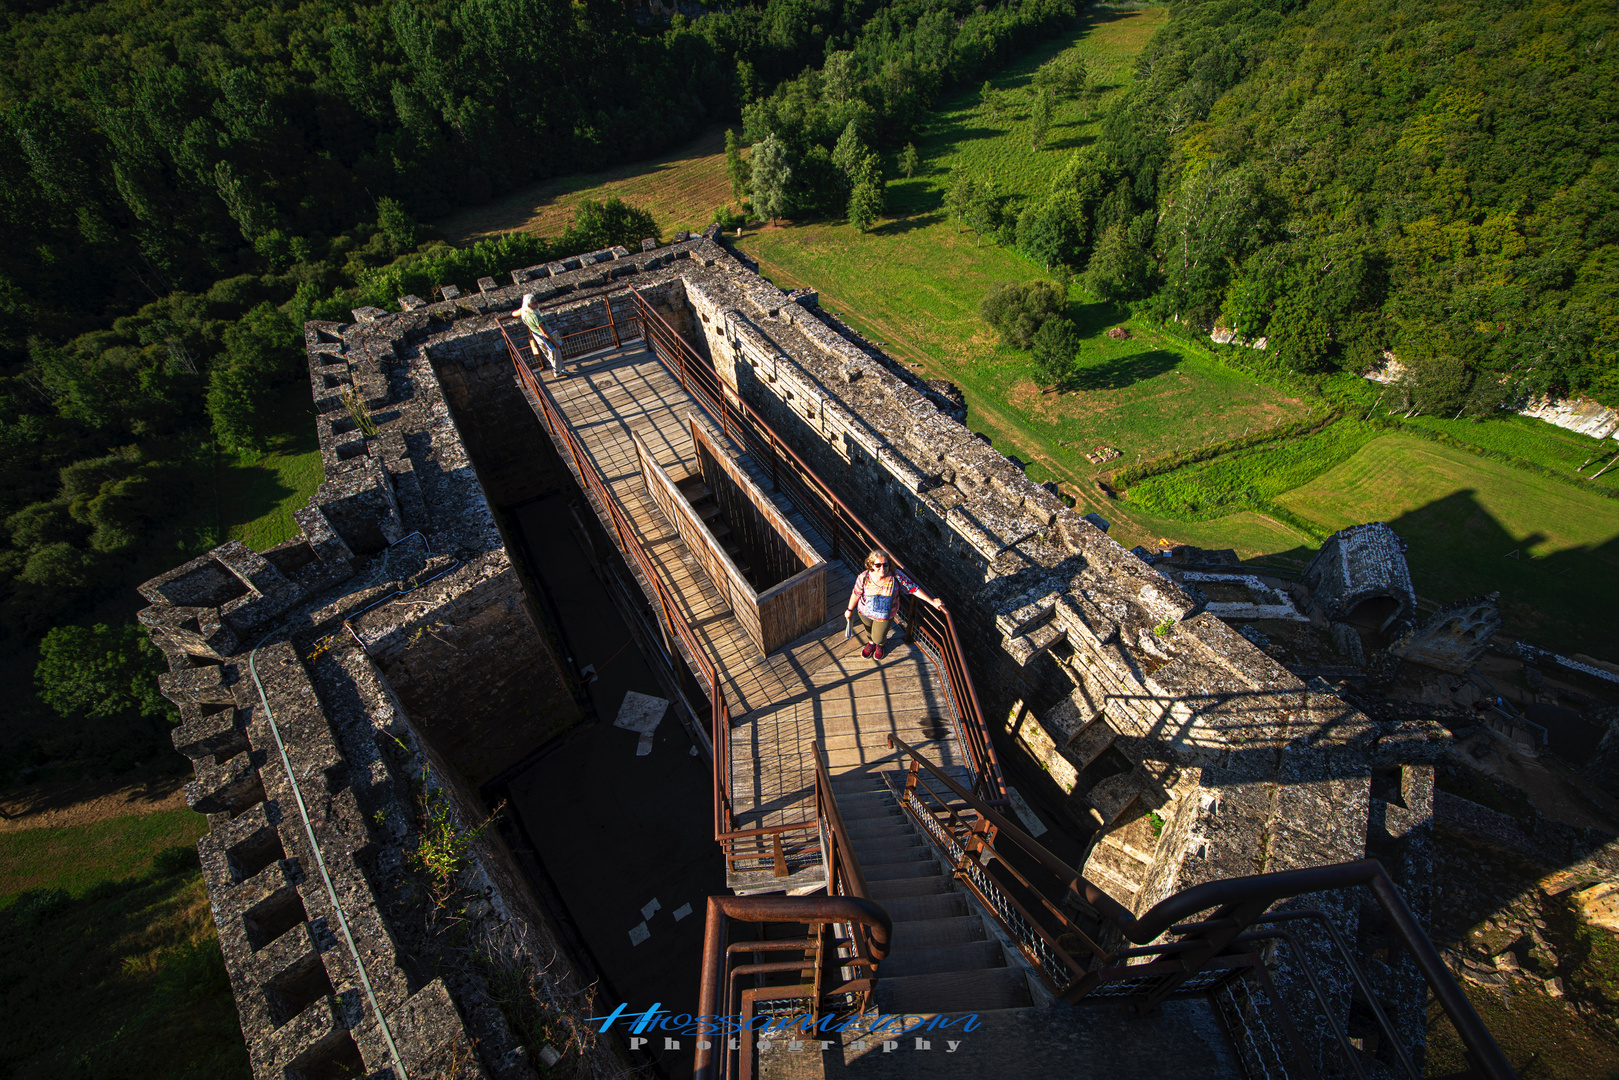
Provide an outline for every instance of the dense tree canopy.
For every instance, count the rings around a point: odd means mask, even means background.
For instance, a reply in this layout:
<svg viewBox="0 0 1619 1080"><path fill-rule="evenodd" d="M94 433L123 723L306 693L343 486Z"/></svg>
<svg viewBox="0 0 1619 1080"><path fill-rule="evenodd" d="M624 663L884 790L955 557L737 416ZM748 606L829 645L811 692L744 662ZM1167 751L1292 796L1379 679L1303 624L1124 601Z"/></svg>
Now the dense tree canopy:
<svg viewBox="0 0 1619 1080"><path fill-rule="evenodd" d="M1183 0L1140 59L1133 88L1105 115L1099 138L1074 152L1057 173L1049 197L1023 209L1003 207L961 178L955 207L962 220L1048 264L1054 255L1085 271L1086 288L1107 298L1136 300L1160 315L1268 340L1267 356L1297 371L1337 364L1360 370L1390 348L1414 369L1428 409L1484 413L1525 392L1582 392L1619 405L1619 53L1612 48L1619 15L1603 2L1413 0ZM1039 83L1056 88L1066 83L1056 71ZM1068 221L1066 239L1050 223L1061 216Z"/></svg>
<svg viewBox="0 0 1619 1080"><path fill-rule="evenodd" d="M580 205L569 233L553 242L517 235L454 250L420 223L532 181L647 156L765 102L796 102L829 125L818 148L783 124L775 206L783 213L815 190L869 222L882 210L882 140L904 141L939 81L990 63L1064 11L1071 0L756 0L693 17L651 17L643 6L594 0L307 0L267 5L237 0L22 0L0 6L0 318L0 663L26 654L52 626L128 615L132 584L220 540L214 486L216 452L256 455L269 444L280 387L300 375L300 323L414 293L582 250L637 241L657 231L649 216L617 202ZM0 724L0 761L67 751L41 734L61 722L40 699L28 699ZM73 642L112 658L121 628ZM738 190L761 181L733 146L732 179ZM33 714L36 734L20 744L11 722ZM851 131L841 169L832 163L833 141Z"/></svg>

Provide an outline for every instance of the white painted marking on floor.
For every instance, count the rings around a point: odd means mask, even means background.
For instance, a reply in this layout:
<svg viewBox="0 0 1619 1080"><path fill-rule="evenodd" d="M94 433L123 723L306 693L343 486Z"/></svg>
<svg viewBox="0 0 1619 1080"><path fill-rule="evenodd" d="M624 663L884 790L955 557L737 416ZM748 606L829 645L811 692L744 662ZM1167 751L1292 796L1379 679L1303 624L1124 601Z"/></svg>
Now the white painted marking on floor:
<svg viewBox="0 0 1619 1080"><path fill-rule="evenodd" d="M668 710L669 700L631 691L626 693L625 697L613 726L622 729L638 733L640 737L637 743L636 756L646 756L650 754L653 743L653 733Z"/></svg>
<svg viewBox="0 0 1619 1080"><path fill-rule="evenodd" d="M672 912L673 919L677 922L689 916L694 912L690 903L686 903Z"/></svg>
<svg viewBox="0 0 1619 1080"><path fill-rule="evenodd" d="M643 921L629 931L629 936L633 946L637 946L650 938L650 931L645 921Z"/></svg>
<svg viewBox="0 0 1619 1080"><path fill-rule="evenodd" d="M661 910L661 903L654 897L645 905L640 909L644 920L650 920L657 911Z"/></svg>
<svg viewBox="0 0 1619 1080"><path fill-rule="evenodd" d="M1006 789L1016 815L1023 823L1031 837L1038 837L1047 831L1047 827L1032 808L1024 799L1018 791L1009 784Z"/></svg>

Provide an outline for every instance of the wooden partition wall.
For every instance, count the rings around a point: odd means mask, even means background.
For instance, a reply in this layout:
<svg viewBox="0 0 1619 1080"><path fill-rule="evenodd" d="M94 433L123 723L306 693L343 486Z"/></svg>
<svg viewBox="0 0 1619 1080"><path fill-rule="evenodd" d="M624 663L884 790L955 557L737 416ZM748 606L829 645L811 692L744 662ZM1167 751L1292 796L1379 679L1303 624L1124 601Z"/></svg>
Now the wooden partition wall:
<svg viewBox="0 0 1619 1080"><path fill-rule="evenodd" d="M632 432L643 479L655 502L674 526L761 653L768 654L821 625L827 619L826 562L724 450L716 446L693 418L688 417L697 467L688 474L705 485L721 511L714 521L729 526L727 539L735 543L760 585L757 590L664 468L657 463L639 435Z"/></svg>

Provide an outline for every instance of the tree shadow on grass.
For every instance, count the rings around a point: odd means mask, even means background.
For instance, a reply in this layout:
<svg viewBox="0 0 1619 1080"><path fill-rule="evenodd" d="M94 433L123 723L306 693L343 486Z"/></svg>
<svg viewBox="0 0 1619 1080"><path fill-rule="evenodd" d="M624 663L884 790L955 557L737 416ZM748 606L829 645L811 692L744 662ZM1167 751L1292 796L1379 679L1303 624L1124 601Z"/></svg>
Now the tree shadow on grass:
<svg viewBox="0 0 1619 1080"><path fill-rule="evenodd" d="M294 491L269 464L267 456L252 462L221 460L219 470L219 494L222 523L227 529L256 521L278 508Z"/></svg>
<svg viewBox="0 0 1619 1080"><path fill-rule="evenodd" d="M1077 134L1059 139L1048 139L1044 146L1046 150L1059 151L1082 148L1095 142L1095 136L1091 134ZM1076 127L1081 125L1071 125Z"/></svg>
<svg viewBox="0 0 1619 1080"><path fill-rule="evenodd" d="M1080 334L1086 338L1098 336L1109 327L1119 324L1129 317L1129 312L1122 306L1103 301L1083 304L1070 304L1066 313L1075 324Z"/></svg>
<svg viewBox="0 0 1619 1080"><path fill-rule="evenodd" d="M1064 388L1092 391L1122 389L1165 373L1175 368L1182 359L1175 354L1162 350L1153 351L1078 367L1064 382Z"/></svg>
<svg viewBox="0 0 1619 1080"><path fill-rule="evenodd" d="M871 235L890 236L902 235L919 228L923 228L944 221L943 213L924 213L891 220L870 230Z"/></svg>

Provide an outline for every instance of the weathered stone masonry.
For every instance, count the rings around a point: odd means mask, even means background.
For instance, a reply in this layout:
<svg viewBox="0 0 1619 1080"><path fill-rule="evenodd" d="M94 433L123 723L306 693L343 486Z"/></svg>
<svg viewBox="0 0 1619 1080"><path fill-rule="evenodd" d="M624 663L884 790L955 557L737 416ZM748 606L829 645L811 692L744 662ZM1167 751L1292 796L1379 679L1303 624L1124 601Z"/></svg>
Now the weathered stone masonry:
<svg viewBox="0 0 1619 1080"><path fill-rule="evenodd" d="M511 373L491 312L515 301L481 295L419 307L393 316L366 311L355 325L311 323L305 336L326 481L308 507L296 512L302 535L261 555L229 543L141 586L151 605L139 616L170 662L160 686L183 714L174 742L196 764L187 799L211 824L198 849L256 1077L318 1076L345 1067L374 1075L398 1062L409 1076L528 1077L534 1072L468 957L422 936L419 891L405 871L421 801L439 790L463 825L479 821L486 812L444 755L458 751L458 734L527 708L572 708L562 674L506 550L485 486L511 499L554 481L539 460L515 467L499 457L486 484L475 474L452 402L486 447L500 436L502 395L489 393L489 372ZM588 1016L587 982L569 970L505 845L485 832L457 883L473 924L473 947L550 970L543 987L561 1007ZM590 1046L598 1073L622 1071L609 1050ZM310 820L307 829L281 757L283 745ZM256 671L280 738L273 732L251 672ZM369 996L348 943L351 937L363 965ZM313 831L331 888L308 841Z"/></svg>
<svg viewBox="0 0 1619 1080"><path fill-rule="evenodd" d="M443 760L484 717L536 700L567 708L562 673L514 569L490 503L512 504L557 482L531 447L545 435L518 392L494 317L534 291L557 332L634 318L631 283L953 609L1003 758L1024 791L1093 840L1084 872L1139 913L1177 889L1223 877L1382 855L1395 869L1420 916L1432 818L1432 732L1418 724L1380 724L1292 675L960 424L960 407L852 341L818 311L813 292L783 293L706 237L635 253L619 249L512 272L513 284L430 304L404 297L402 312L356 311L357 324L309 324L306 337L327 483L298 518L304 535L261 555L228 544L142 587L152 606L140 616L171 661L163 688L185 714L175 742L198 766L189 798L211 821L200 850L258 1077L279 1076L358 1056L370 1072L389 1060L312 853L246 660L261 639L256 665L373 988L411 1073L436 1069L472 1035L481 1040L456 1075L527 1076L521 1052L471 975L430 976L393 895L414 837L411 780L424 768L468 823L483 811ZM546 930L503 846L483 839L468 883L486 896L480 933L519 923L542 941ZM1422 1003L1407 972L1384 968L1376 975L1419 1046ZM1335 918L1351 937L1377 929L1346 901L1336 901ZM369 438L340 398L352 390L380 429Z"/></svg>

